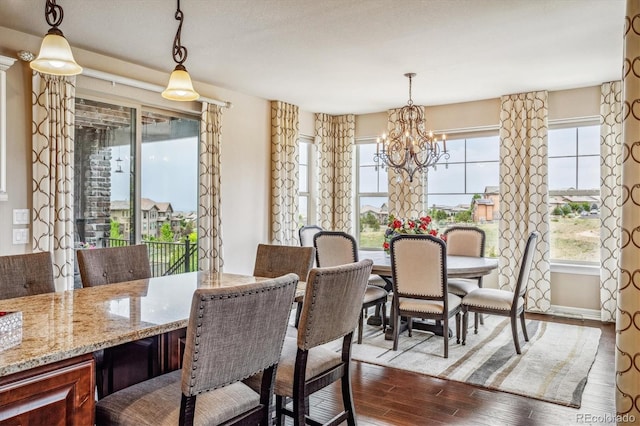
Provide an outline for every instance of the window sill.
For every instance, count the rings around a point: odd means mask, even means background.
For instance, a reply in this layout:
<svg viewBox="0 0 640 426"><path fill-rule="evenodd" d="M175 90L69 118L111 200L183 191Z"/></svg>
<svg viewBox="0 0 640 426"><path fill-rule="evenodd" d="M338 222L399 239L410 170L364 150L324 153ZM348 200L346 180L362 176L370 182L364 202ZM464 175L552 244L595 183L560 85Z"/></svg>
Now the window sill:
<svg viewBox="0 0 640 426"><path fill-rule="evenodd" d="M600 274L600 266L595 264L587 264L565 263L557 263L551 262L551 273L560 273L580 275L599 276Z"/></svg>

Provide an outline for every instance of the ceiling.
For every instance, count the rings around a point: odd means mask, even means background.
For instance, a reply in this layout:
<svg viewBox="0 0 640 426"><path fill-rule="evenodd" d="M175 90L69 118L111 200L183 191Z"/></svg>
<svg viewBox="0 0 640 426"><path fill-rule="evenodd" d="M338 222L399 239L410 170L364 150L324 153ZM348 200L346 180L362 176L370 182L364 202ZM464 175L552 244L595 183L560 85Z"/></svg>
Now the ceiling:
<svg viewBox="0 0 640 426"><path fill-rule="evenodd" d="M378 112L405 104L408 99L408 80L402 75L407 72L418 73L413 82L413 99L416 104L437 105L500 97L505 94L537 90L558 90L596 85L621 78L625 0L181 0L184 21L181 40L188 49L186 66L194 80L266 99L276 99L295 104L305 111L334 114ZM171 53L178 22L174 19L176 1L169 0L57 0L64 9L64 19L60 27L73 48L81 48L167 72L167 78L174 65ZM0 26L40 36L49 30L44 15L45 0L0 0Z"/></svg>

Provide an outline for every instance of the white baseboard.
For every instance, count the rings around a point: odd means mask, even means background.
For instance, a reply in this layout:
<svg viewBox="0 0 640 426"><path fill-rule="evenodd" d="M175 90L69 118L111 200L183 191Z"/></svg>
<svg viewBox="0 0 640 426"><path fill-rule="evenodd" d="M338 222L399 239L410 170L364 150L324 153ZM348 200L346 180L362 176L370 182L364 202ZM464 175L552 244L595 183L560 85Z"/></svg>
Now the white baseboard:
<svg viewBox="0 0 640 426"><path fill-rule="evenodd" d="M563 317L580 319L601 321L601 315L599 310L579 308L563 306L555 305L551 305L550 309L542 314L554 315Z"/></svg>

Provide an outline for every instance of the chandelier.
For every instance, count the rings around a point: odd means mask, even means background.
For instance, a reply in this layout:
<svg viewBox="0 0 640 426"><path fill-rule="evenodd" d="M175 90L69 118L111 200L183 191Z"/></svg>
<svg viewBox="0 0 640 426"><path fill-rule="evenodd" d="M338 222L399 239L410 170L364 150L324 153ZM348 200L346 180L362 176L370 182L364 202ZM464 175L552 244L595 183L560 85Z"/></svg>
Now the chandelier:
<svg viewBox="0 0 640 426"><path fill-rule="evenodd" d="M377 140L374 158L375 163L384 167L393 169L400 175L405 171L411 183L416 172L421 172L430 167L435 168L436 164L443 158L448 161L449 155L446 148L446 136L442 135L441 141L425 128L425 124L423 107L414 105L412 98L412 79L417 74L413 73L406 73L405 76L409 78L409 99L406 105L398 111L397 119L388 135L384 134Z"/></svg>
<svg viewBox="0 0 640 426"><path fill-rule="evenodd" d="M45 7L45 18L47 22L51 27L42 42L38 57L30 62L30 67L35 70L45 74L60 75L76 75L82 73L82 67L75 62L70 46L59 27L63 19L63 11L62 7L56 4L56 0L47 0Z"/></svg>
<svg viewBox="0 0 640 426"><path fill-rule="evenodd" d="M165 99L180 101L192 101L199 99L199 94L194 90L190 76L183 64L187 58L187 48L181 44L181 32L183 21L183 14L180 8L180 0L177 0L177 9L175 13L175 18L179 23L173 46L173 58L177 65L171 74L167 88L161 94Z"/></svg>

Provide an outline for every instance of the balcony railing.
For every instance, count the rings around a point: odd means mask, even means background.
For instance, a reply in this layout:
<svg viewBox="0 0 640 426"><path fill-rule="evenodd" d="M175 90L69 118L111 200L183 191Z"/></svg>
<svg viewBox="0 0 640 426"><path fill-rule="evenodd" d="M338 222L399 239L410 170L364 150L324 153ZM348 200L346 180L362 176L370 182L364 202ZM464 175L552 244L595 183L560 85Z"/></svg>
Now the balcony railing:
<svg viewBox="0 0 640 426"><path fill-rule="evenodd" d="M193 243L188 240L179 242L142 241L147 246L152 274L153 277L183 273L197 270L197 243ZM103 238L104 247L112 247L125 246L130 244L129 240L109 238Z"/></svg>

